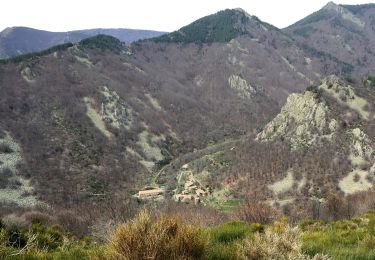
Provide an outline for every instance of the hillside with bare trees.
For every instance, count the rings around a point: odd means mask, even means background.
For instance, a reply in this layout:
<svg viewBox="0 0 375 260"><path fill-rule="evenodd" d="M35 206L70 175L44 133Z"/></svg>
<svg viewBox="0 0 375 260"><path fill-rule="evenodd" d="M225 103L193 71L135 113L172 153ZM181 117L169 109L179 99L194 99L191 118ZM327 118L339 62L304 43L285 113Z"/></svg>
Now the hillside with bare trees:
<svg viewBox="0 0 375 260"><path fill-rule="evenodd" d="M11 216L14 211L27 216L40 213L49 220L79 231L80 235L95 232L103 239L103 230L89 230L95 221L119 221L131 217L144 205L168 212L183 212L188 217L202 211L197 220L204 222L215 222L233 216L268 223L273 220L270 215L280 216L284 214L299 220L306 217L336 219L345 214L351 216L374 206L372 196L375 175L374 62L353 64L353 58L327 50L315 51L320 46L308 45L294 32L308 22L322 24L310 18L282 31L239 9L228 9L200 19L175 32L158 37L126 44L111 36L100 35L74 43L65 43L40 52L23 55L0 61L0 200L2 216ZM343 6L350 17L361 14L363 10ZM86 213L76 219L71 217L82 208ZM364 47L360 52L371 56L371 51ZM353 201L363 201L353 207Z"/></svg>

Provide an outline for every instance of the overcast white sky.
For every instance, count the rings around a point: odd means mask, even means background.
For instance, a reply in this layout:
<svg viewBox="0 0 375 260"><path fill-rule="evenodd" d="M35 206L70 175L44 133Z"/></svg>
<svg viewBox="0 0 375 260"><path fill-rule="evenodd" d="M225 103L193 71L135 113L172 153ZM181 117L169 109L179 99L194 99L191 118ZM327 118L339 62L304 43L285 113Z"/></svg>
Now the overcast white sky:
<svg viewBox="0 0 375 260"><path fill-rule="evenodd" d="M1 4L0 25L0 31L7 27L18 26L24 26L53 31L62 31L95 28L122 28L145 29L167 31L173 31L197 19L224 9L241 7L250 14L258 16L262 20L281 28L285 27L293 23L324 6L329 0L228 0L123 0L62 0L3 0ZM336 0L336 4L356 4L367 3L372 0L365 1L357 0Z"/></svg>

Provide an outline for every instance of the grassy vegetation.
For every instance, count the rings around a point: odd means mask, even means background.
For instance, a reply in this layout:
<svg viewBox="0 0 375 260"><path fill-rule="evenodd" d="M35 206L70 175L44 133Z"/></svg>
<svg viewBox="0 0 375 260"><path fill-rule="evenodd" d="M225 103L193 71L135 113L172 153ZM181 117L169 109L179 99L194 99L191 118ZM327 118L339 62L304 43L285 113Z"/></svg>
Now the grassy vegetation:
<svg viewBox="0 0 375 260"><path fill-rule="evenodd" d="M209 236L209 240L207 254L207 259L238 259L237 243L252 235L253 231L250 226L244 222L233 221L214 227L207 229L207 233Z"/></svg>
<svg viewBox="0 0 375 260"><path fill-rule="evenodd" d="M0 239L0 259L91 259L95 253L104 251L105 247L101 247L97 248L95 244L88 237L79 239L66 232L64 232L57 226L47 227L38 222L34 222L27 227L19 227L14 225L8 226L1 224Z"/></svg>
<svg viewBox="0 0 375 260"><path fill-rule="evenodd" d="M318 222L302 223L303 235L303 250L306 254L311 255L318 253L323 253L331 256L335 259L375 259L375 212L372 212L360 217L349 220L343 220L325 224L326 223Z"/></svg>
<svg viewBox="0 0 375 260"><path fill-rule="evenodd" d="M225 213L229 212L235 208L243 204L243 200L241 199L230 198L222 200L218 199L213 199L209 201L208 201L210 205L220 211Z"/></svg>
<svg viewBox="0 0 375 260"><path fill-rule="evenodd" d="M231 212L232 210L241 205L245 202L244 201L243 199L232 198L234 197L232 196L227 188L222 188L224 189L218 190L209 195L204 198L203 197L203 202L207 205L220 211L220 212L227 213Z"/></svg>
<svg viewBox="0 0 375 260"><path fill-rule="evenodd" d="M178 216L165 215L153 217L146 211L142 211L136 218L118 226L108 243L99 246L93 243L89 238L77 239L55 227L46 227L37 222L31 224L28 228L8 227L1 224L0 241L0 259L7 259L302 259L375 259L375 211L363 215L349 220L344 220L328 223L321 221L305 221L300 223L299 227L293 227L288 224L285 218L281 221L270 225L250 224L240 221L231 221L220 225L204 228L184 223Z"/></svg>
<svg viewBox="0 0 375 260"><path fill-rule="evenodd" d="M118 259L170 259L201 259L204 254L206 246L206 238L201 228L189 225L183 224L177 216L162 216L153 221L150 216L146 211L142 211L134 220L119 226L112 237L110 242L114 249L115 255Z"/></svg>
<svg viewBox="0 0 375 260"><path fill-rule="evenodd" d="M210 234L210 239L212 244L226 244L231 243L238 240L243 240L255 231L262 230L259 228L253 228L256 226L248 225L247 223L240 221L233 221L231 222L225 223L221 225L213 227L208 229L208 231Z"/></svg>

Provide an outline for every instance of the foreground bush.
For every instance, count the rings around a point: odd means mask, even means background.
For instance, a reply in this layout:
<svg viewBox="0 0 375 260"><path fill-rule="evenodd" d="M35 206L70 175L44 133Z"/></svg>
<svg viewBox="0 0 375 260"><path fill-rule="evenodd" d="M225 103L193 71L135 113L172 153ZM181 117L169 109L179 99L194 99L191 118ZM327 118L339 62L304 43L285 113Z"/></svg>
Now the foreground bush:
<svg viewBox="0 0 375 260"><path fill-rule="evenodd" d="M78 239L67 233L62 232L57 226L45 226L37 222L23 228L13 225L3 225L0 220L0 259L88 259L92 260L143 259L171 259L238 260L265 259L297 260L329 259L326 255L335 259L375 259L375 212L371 212L349 220L344 220L326 223L321 221L302 221L299 227L290 227L285 220L270 225L250 224L245 222L235 221L201 229L195 226L185 224L180 218L174 215L167 215L154 219L147 213L143 211L133 220L119 226L112 236L109 243L97 244L86 238Z"/></svg>
<svg viewBox="0 0 375 260"><path fill-rule="evenodd" d="M190 225L183 224L177 216L162 216L153 221L147 211L142 211L135 219L119 226L116 230L111 239L111 243L118 259L127 259L131 260L136 259L152 259L156 260L173 259L200 259L204 256L207 240L201 229Z"/></svg>
<svg viewBox="0 0 375 260"><path fill-rule="evenodd" d="M75 259L79 260L86 259L90 259L90 253L95 248L90 239L86 238L79 240L67 233L62 232L58 226L45 226L38 222L34 222L27 227L20 227L14 224L9 226L3 225L0 220L0 259L64 259Z"/></svg>
<svg viewBox="0 0 375 260"><path fill-rule="evenodd" d="M284 219L282 222L275 222L275 224L267 229L264 233L256 233L253 238L249 238L244 241L244 243L239 245L239 253L241 258L250 260L269 259L288 259L299 260L316 259L314 260L323 259L329 259L328 257L320 255L316 255L312 258L303 254L301 249L302 245L300 237L301 237L299 229L290 227Z"/></svg>

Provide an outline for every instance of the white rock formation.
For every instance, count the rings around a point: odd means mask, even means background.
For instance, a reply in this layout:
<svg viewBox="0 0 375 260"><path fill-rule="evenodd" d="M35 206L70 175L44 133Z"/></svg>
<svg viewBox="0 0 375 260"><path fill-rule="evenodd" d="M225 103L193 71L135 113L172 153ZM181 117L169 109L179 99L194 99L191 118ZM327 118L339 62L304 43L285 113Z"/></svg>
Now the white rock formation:
<svg viewBox="0 0 375 260"><path fill-rule="evenodd" d="M231 75L228 79L228 83L230 87L231 88L238 93L236 94L242 98L246 98L249 99L256 93L256 89L254 87L247 83L247 81L241 77L237 75Z"/></svg>
<svg viewBox="0 0 375 260"><path fill-rule="evenodd" d="M335 119L328 120L329 109L323 102L319 102L314 93L307 91L305 93L299 94L291 94L288 98L286 103L282 108L280 113L269 123L265 127L263 131L258 134L256 139L262 141L268 141L280 139L286 140L291 144L293 148L308 146L318 141L322 137L330 138L337 128L337 123Z"/></svg>

